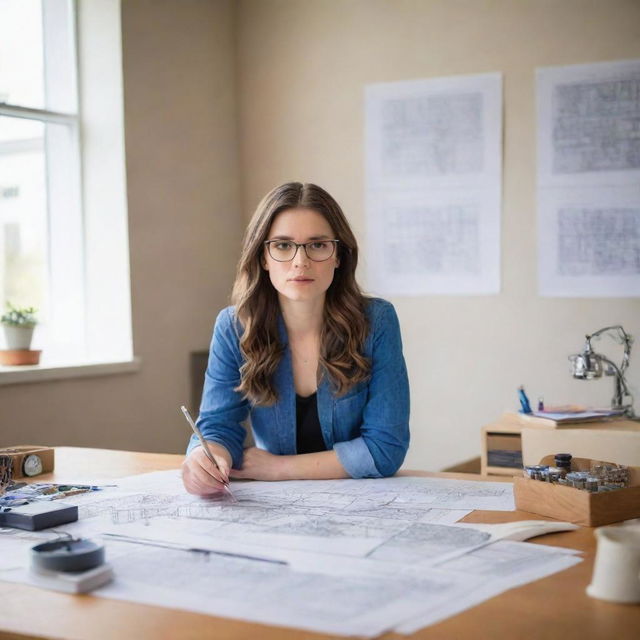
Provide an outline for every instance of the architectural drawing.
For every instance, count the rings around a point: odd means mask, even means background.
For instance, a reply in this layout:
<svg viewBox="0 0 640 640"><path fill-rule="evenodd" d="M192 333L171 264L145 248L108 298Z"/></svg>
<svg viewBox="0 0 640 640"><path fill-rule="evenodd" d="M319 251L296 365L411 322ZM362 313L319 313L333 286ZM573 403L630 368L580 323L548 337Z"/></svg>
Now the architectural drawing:
<svg viewBox="0 0 640 640"><path fill-rule="evenodd" d="M479 92L473 93L425 95L412 98L383 100L381 107L382 146L380 160L384 176L393 177L478 173L482 171L483 161L483 95Z"/></svg>
<svg viewBox="0 0 640 640"><path fill-rule="evenodd" d="M366 89L366 210L369 233L368 241L369 289L384 295L471 294L499 292L500 283L501 132L502 124L501 77L498 73L369 85Z"/></svg>
<svg viewBox="0 0 640 640"><path fill-rule="evenodd" d="M605 79L601 80L561 84L554 88L552 108L553 112L553 172L557 174L636 170L640 169L640 74L635 77Z"/></svg>
<svg viewBox="0 0 640 640"><path fill-rule="evenodd" d="M267 522L287 516L305 515L327 517L331 515L352 516L434 522L431 512L435 510L437 521L442 521L442 511L488 508L496 510L514 510L513 493L510 484L487 482L465 482L431 478L407 477L367 480L288 481L276 483L265 482L233 483L233 491L238 503L228 503L222 493L220 498L199 498L185 493L178 473L171 471L134 476L121 482L118 490L106 490L79 495L65 501L78 505L81 518L105 517L115 524L142 520L160 516L182 516L199 518L241 519L246 522ZM465 513L458 513L457 520Z"/></svg>
<svg viewBox="0 0 640 640"><path fill-rule="evenodd" d="M501 550L490 531L451 525L471 508L513 509L511 484L408 477L373 480L299 481L277 483L234 482L237 503L197 498L184 493L179 474L171 470L122 479L119 488L75 496L67 500L79 506L80 520L61 529L74 536L104 537L107 561L113 566L117 580L93 593L100 596L334 634L372 637L402 625L428 624L430 620L455 613L509 587L560 570L580 560L564 550L554 550L554 562L544 563L536 555L553 553L547 546L533 553L519 542ZM3 553L0 559L0 580L29 583L29 548L38 541L52 537L50 531L2 534ZM490 563L497 559L501 570L491 574Z"/></svg>
<svg viewBox="0 0 640 640"><path fill-rule="evenodd" d="M182 534L201 535L218 542L232 539L238 544L267 546L284 551L313 551L321 548L328 552L362 558L377 547L379 556L392 546L381 548L383 544L403 533L417 538L420 531L426 536L421 556L428 562L435 560L439 549L428 541L426 524L451 525L469 511L455 507L463 499L468 504L489 504L497 508L512 508L511 486L498 483L486 483L470 487L470 494L460 495L464 487L452 482L426 478L401 478L374 480L308 481L273 483L264 482L236 483L233 491L238 502L199 498L185 493L178 475L172 472L151 474L157 483L159 493L148 493L149 481L142 476L139 481L144 493L136 493L136 477L124 482L120 491L107 491L77 496L74 501L79 506L80 521L67 529L75 535L89 535L96 531L120 532L126 524L142 523L147 536L162 540L168 528L178 536Z"/></svg>
<svg viewBox="0 0 640 640"><path fill-rule="evenodd" d="M386 250L382 258L388 273L402 275L406 273L419 274L424 276L446 274L477 274L480 270L479 212L470 204L446 205L439 207L430 207L426 202L423 206L391 207L387 212L388 227L387 231Z"/></svg>
<svg viewBox="0 0 640 640"><path fill-rule="evenodd" d="M437 568L447 575L455 575L468 577L472 586L456 600L450 600L437 606L426 606L421 614L415 618L406 620L393 630L399 633L412 634L425 626L436 623L512 588L552 574L579 563L581 560L564 549L522 542L498 541L444 563ZM480 577L483 581L478 585L476 579Z"/></svg>
<svg viewBox="0 0 640 640"><path fill-rule="evenodd" d="M640 295L640 60L622 61L539 69L537 73L538 125L538 277L540 295L563 297L634 297Z"/></svg>
<svg viewBox="0 0 640 640"><path fill-rule="evenodd" d="M640 275L640 205L636 208L588 208L566 207L558 210L558 273L563 276L577 276Z"/></svg>
<svg viewBox="0 0 640 640"><path fill-rule="evenodd" d="M388 539L366 555L376 560L397 562L404 564L422 564L423 559L430 559L442 557L462 549L466 551L479 546L489 541L491 537L490 533L465 528L423 523L414 523Z"/></svg>
<svg viewBox="0 0 640 640"><path fill-rule="evenodd" d="M283 565L210 555L188 553L113 542L112 562L118 581L99 590L97 595L188 609L216 615L329 633L374 636L384 632L396 623L414 615L422 609L425 603L442 604L482 580L472 578L468 581L442 572L401 574L388 573L379 577L365 572L338 576L319 572L295 571Z"/></svg>

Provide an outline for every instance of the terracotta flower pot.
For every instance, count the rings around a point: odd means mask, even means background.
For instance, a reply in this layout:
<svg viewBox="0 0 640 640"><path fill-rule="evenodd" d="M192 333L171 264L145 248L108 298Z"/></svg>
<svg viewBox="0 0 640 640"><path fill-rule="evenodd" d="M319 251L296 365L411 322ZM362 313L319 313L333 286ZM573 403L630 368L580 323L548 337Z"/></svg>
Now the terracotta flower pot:
<svg viewBox="0 0 640 640"><path fill-rule="evenodd" d="M41 352L41 350L34 350L20 349L18 350L0 350L0 365L7 366L34 365L39 364Z"/></svg>

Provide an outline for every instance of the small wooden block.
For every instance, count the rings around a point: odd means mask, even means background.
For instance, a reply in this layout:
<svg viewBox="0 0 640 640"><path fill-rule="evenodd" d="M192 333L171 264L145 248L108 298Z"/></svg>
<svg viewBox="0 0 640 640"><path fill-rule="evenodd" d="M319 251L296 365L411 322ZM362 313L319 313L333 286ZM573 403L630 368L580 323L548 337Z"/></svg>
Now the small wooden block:
<svg viewBox="0 0 640 640"><path fill-rule="evenodd" d="M26 477L23 471L24 460L30 455L34 454L38 456L42 463L42 474L54 471L54 449L50 447L33 445L20 445L16 446L0 449L0 454L12 457L12 478L14 479Z"/></svg>

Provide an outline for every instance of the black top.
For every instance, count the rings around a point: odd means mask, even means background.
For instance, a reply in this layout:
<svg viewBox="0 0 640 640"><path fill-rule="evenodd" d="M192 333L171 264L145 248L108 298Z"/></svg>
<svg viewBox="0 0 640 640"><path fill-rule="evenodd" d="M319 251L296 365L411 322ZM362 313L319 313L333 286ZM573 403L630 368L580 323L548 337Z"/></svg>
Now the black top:
<svg viewBox="0 0 640 640"><path fill-rule="evenodd" d="M303 397L296 394L296 419L297 453L299 454L317 452L326 450L326 446L322 436L317 407L317 392L309 396Z"/></svg>

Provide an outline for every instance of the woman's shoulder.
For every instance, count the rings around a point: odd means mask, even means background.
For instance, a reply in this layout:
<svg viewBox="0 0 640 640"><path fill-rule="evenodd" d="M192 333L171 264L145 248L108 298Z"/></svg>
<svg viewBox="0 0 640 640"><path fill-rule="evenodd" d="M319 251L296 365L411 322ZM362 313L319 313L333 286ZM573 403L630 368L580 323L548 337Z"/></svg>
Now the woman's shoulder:
<svg viewBox="0 0 640 640"><path fill-rule="evenodd" d="M395 317L396 315L395 309L392 303L384 299L376 297L366 297L366 313L370 322L374 323L382 318Z"/></svg>
<svg viewBox="0 0 640 640"><path fill-rule="evenodd" d="M370 340L377 340L378 337L390 331L394 332L399 330L399 320L393 304L385 299L374 297L370 297L365 300L367 300L366 313L369 326L368 335Z"/></svg>
<svg viewBox="0 0 640 640"><path fill-rule="evenodd" d="M215 323L216 330L226 333L229 332L234 334L237 336L241 334L241 325L236 314L235 306L227 306L218 313Z"/></svg>

